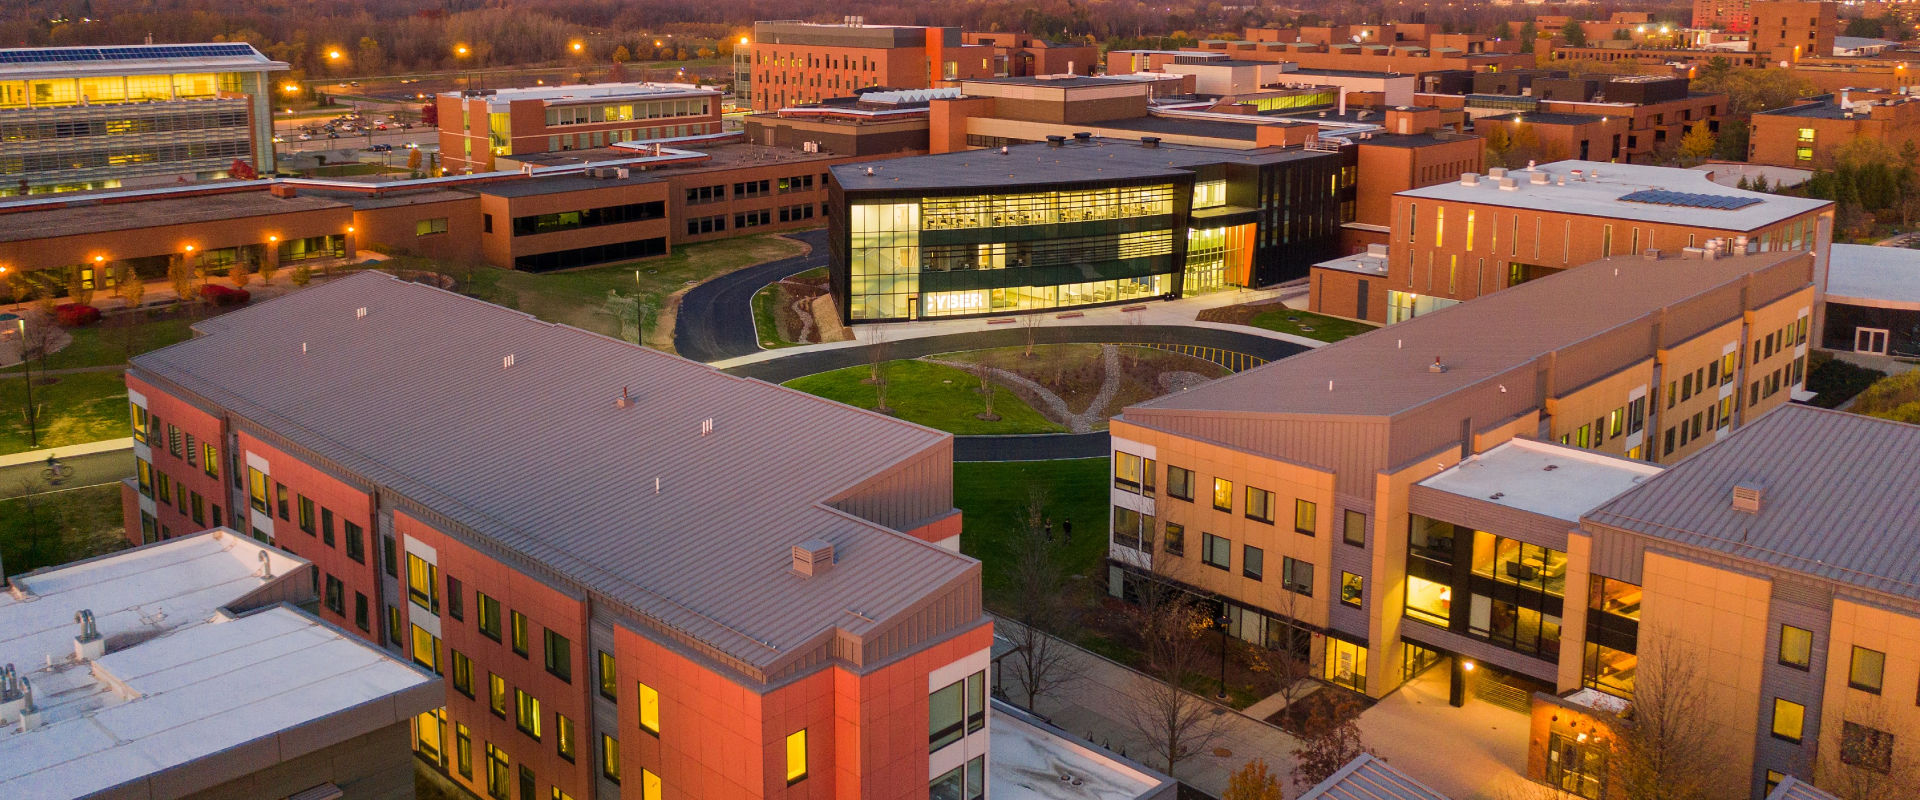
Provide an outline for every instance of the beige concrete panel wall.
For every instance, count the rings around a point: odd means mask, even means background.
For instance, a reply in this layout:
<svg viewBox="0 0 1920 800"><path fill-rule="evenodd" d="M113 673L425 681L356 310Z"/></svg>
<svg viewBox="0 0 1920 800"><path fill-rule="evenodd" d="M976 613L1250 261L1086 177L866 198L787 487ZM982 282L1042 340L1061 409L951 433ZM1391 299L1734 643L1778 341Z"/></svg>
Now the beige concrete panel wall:
<svg viewBox="0 0 1920 800"><path fill-rule="evenodd" d="M1560 651L1555 691L1563 693L1580 687L1582 678L1588 605L1587 594L1591 574L1592 538L1576 528L1567 537L1567 555L1566 588L1562 615Z"/></svg>
<svg viewBox="0 0 1920 800"><path fill-rule="evenodd" d="M1401 684L1404 648L1400 636L1405 607L1408 516L1408 489L1414 483L1432 476L1458 462L1457 448L1433 456L1397 472L1376 474L1374 504L1376 520L1368 590L1374 594L1369 618L1368 695L1383 697Z"/></svg>
<svg viewBox="0 0 1920 800"><path fill-rule="evenodd" d="M1835 597L1823 702L1816 780L1832 789L1850 794L1855 789L1877 797L1909 796L1920 789L1920 706L1915 703L1916 687L1920 687L1920 616L1851 598ZM1840 763L1843 731L1847 721L1895 734L1893 775L1880 775ZM1849 687L1851 662L1855 645L1885 654L1880 693Z"/></svg>
<svg viewBox="0 0 1920 800"><path fill-rule="evenodd" d="M1762 665L1767 657L1766 640L1771 582L1766 578L1684 560L1659 552L1648 552L1644 560L1642 618L1639 637L1638 676L1659 675L1685 676L1685 684L1696 687L1698 704L1718 723L1716 740L1702 744L1713 749L1724 772L1713 785L1744 787L1753 764L1753 744L1756 733L1771 725L1771 703L1760 697ZM1734 787L1731 797L1744 794Z"/></svg>

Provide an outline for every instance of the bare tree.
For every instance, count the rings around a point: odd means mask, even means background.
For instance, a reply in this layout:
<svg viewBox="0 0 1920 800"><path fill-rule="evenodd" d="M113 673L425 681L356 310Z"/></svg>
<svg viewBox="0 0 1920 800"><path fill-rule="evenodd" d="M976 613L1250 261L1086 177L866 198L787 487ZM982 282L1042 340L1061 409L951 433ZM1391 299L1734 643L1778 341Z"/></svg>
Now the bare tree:
<svg viewBox="0 0 1920 800"><path fill-rule="evenodd" d="M1023 357L1029 358L1033 356L1036 343L1037 332L1043 317L1038 313L1028 313L1019 318L1024 333L1025 345Z"/></svg>
<svg viewBox="0 0 1920 800"><path fill-rule="evenodd" d="M1816 785L1843 800L1871 800L1920 797L1920 747L1914 743L1915 733L1908 731L1893 733L1899 726L1888 718L1883 701L1854 699L1850 698L1844 713L1839 715L1840 743L1835 751L1821 758L1814 775Z"/></svg>
<svg viewBox="0 0 1920 800"><path fill-rule="evenodd" d="M889 350L885 332L876 328L871 333L866 351L869 363L869 377L865 382L873 386L876 393L875 410L885 415L893 412L887 404L887 381L885 373Z"/></svg>
<svg viewBox="0 0 1920 800"><path fill-rule="evenodd" d="M1130 628L1139 636L1144 657L1142 671L1148 680L1138 681L1119 709L1121 722L1147 740L1169 776L1175 776L1179 764L1209 747L1223 732L1226 717L1215 705L1184 688L1190 679L1197 679L1216 653L1211 641L1217 630L1208 608L1199 597L1174 582L1183 569L1184 560L1161 552L1151 557L1149 573L1136 579L1136 602L1125 610ZM1147 542L1142 549L1154 553L1153 542Z"/></svg>
<svg viewBox="0 0 1920 800"><path fill-rule="evenodd" d="M1246 665L1254 684L1252 688L1261 696L1280 695L1284 700L1284 707L1289 707L1317 685L1313 679L1320 677L1311 660L1310 646L1312 633L1307 629L1283 622L1267 622L1269 632L1277 625L1281 630L1278 650L1241 641L1236 647L1237 658ZM1296 609L1304 610L1305 604L1297 592L1282 591L1273 609L1286 619L1299 619Z"/></svg>
<svg viewBox="0 0 1920 800"><path fill-rule="evenodd" d="M1021 534L1013 566L1014 618L1018 625L1003 629L1016 647L1015 674L1026 698L1025 707L1031 710L1039 698L1050 695L1079 677L1075 648L1060 638L1070 635L1079 622L1079 604L1067 580L1067 572L1061 560L1045 516L1048 495L1043 489L1032 490L1019 529Z"/></svg>
<svg viewBox="0 0 1920 800"><path fill-rule="evenodd" d="M994 403L996 391L996 387L992 379L993 368L988 363L980 363L973 366L972 370L979 383L978 391L982 398L984 405L984 411L975 416L984 421L998 421L1001 417L994 412Z"/></svg>
<svg viewBox="0 0 1920 800"><path fill-rule="evenodd" d="M1314 704L1309 713L1299 717L1299 740L1292 752L1296 765L1293 779L1296 787L1305 788L1319 784L1355 758L1372 751L1364 744L1357 722L1363 705L1359 699L1348 693L1331 689L1324 692L1324 699Z"/></svg>
<svg viewBox="0 0 1920 800"><path fill-rule="evenodd" d="M1610 783L1613 789L1634 800L1704 800L1719 797L1728 777L1724 774L1719 722L1707 695L1707 679L1694 653L1670 633L1641 630L1632 701L1623 717L1612 723Z"/></svg>

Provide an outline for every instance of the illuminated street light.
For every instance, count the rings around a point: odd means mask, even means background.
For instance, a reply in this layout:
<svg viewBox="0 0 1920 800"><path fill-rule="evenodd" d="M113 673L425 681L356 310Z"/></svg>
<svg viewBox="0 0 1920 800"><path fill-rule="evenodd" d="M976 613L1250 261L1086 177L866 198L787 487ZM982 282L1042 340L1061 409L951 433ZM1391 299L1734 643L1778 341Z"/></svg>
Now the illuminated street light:
<svg viewBox="0 0 1920 800"><path fill-rule="evenodd" d="M292 82L283 85L283 92L290 94L294 94L299 92L300 88L298 84Z"/></svg>
<svg viewBox="0 0 1920 800"><path fill-rule="evenodd" d="M340 50L335 49L333 50L329 50L327 56L331 60L339 60L343 55Z"/></svg>
<svg viewBox="0 0 1920 800"><path fill-rule="evenodd" d="M465 45L458 45L455 49L456 55L464 57L469 54L469 48Z"/></svg>
<svg viewBox="0 0 1920 800"><path fill-rule="evenodd" d="M744 45L749 45L750 43L749 37L743 36L740 39L739 44Z"/></svg>
<svg viewBox="0 0 1920 800"><path fill-rule="evenodd" d="M575 53L583 52L584 48L584 44L576 41L570 44L571 50Z"/></svg>

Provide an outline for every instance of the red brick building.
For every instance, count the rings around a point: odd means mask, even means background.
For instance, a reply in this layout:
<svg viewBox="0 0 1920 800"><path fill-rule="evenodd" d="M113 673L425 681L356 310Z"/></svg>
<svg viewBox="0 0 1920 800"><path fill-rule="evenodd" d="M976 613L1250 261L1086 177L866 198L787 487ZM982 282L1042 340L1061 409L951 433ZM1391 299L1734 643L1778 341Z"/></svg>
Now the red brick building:
<svg viewBox="0 0 1920 800"><path fill-rule="evenodd" d="M962 34L963 45L992 48L991 77L1022 77L1040 75L1092 75L1100 62L1100 49L1097 45L1056 43L1030 34L1011 32L970 33Z"/></svg>
<svg viewBox="0 0 1920 800"><path fill-rule="evenodd" d="M964 45L959 28L870 25L857 22L839 25L783 21L755 23L748 50L751 108L760 112L856 94L856 90L873 88L912 89L932 88L958 79L991 77L994 73L995 47Z"/></svg>
<svg viewBox="0 0 1920 800"><path fill-rule="evenodd" d="M138 357L128 374L140 478L126 489L129 538L153 540L225 523L314 562L322 616L445 677L445 706L414 719L414 749L476 795L495 798L925 798L934 783L971 791L986 775L989 621L981 609L979 563L956 552L960 520L952 501L951 437L378 273L359 273L202 324L199 338ZM823 459L796 431L850 443Z"/></svg>
<svg viewBox="0 0 1920 800"><path fill-rule="evenodd" d="M493 172L497 156L595 148L620 142L686 138L722 133L720 92L685 84L616 83L592 85L542 86L472 92L448 92L437 95L441 160L446 174Z"/></svg>

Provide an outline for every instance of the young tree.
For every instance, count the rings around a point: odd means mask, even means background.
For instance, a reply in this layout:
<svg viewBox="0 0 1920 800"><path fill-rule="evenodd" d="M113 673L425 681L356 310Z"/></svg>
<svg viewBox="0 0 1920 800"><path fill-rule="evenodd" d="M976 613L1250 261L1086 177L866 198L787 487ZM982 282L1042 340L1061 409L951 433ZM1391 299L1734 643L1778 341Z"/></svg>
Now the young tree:
<svg viewBox="0 0 1920 800"><path fill-rule="evenodd" d="M972 370L979 384L978 391L982 398L984 405L984 411L975 417L984 421L997 421L1002 418L994 412L994 403L996 392L996 386L992 379L992 367L985 363L975 364Z"/></svg>
<svg viewBox="0 0 1920 800"><path fill-rule="evenodd" d="M1706 677L1693 653L1672 634L1641 629L1633 699L1624 717L1609 725L1612 731L1609 783L1629 798L1657 798L1661 800L1707 800L1718 796L1718 788L1727 782L1722 768L1720 723L1707 697Z"/></svg>
<svg viewBox="0 0 1920 800"><path fill-rule="evenodd" d="M621 45L611 54L611 60L616 64L622 64L634 60L630 51L625 45Z"/></svg>
<svg viewBox="0 0 1920 800"><path fill-rule="evenodd" d="M312 276L310 268L303 264L294 268L290 275L291 281L298 287L304 288L310 281Z"/></svg>
<svg viewBox="0 0 1920 800"><path fill-rule="evenodd" d="M885 373L889 353L884 331L875 328L871 333L870 342L866 349L869 364L869 376L864 382L874 387L876 396L874 410L884 414L889 414L893 411L887 404L887 379Z"/></svg>
<svg viewBox="0 0 1920 800"><path fill-rule="evenodd" d="M1020 324L1024 333L1025 345L1022 357L1029 358L1033 357L1037 335L1037 331L1042 321L1040 313L1029 313L1020 317Z"/></svg>
<svg viewBox="0 0 1920 800"><path fill-rule="evenodd" d="M261 281L262 285L270 285L272 277L276 274L279 267L274 261L264 258L254 267L255 271Z"/></svg>
<svg viewBox="0 0 1920 800"><path fill-rule="evenodd" d="M1320 783L1358 756L1372 751L1364 744L1357 722L1363 704L1353 696L1337 689L1326 689L1326 701L1315 705L1311 712L1302 720L1299 742L1292 752L1297 763L1293 779L1296 786L1303 789Z"/></svg>
<svg viewBox="0 0 1920 800"><path fill-rule="evenodd" d="M1271 773L1265 760L1257 758L1243 764L1241 768L1229 776L1229 784L1221 800L1284 800L1283 792L1278 778Z"/></svg>
<svg viewBox="0 0 1920 800"><path fill-rule="evenodd" d="M1689 166L1700 163L1712 155L1717 144L1716 139L1704 120L1694 125L1680 141L1678 156L1683 165Z"/></svg>
<svg viewBox="0 0 1920 800"><path fill-rule="evenodd" d="M1067 573L1046 520L1047 492L1036 489L1031 494L1019 527L1020 535L1012 574L1015 597L1014 618L1018 625L1008 625L1002 632L1015 644L1015 659L1009 663L1026 699L1025 707L1032 711L1038 699L1051 695L1079 677L1074 647L1057 637L1070 635L1079 623L1079 603L1068 585Z"/></svg>
<svg viewBox="0 0 1920 800"><path fill-rule="evenodd" d="M251 267L244 261L237 261L228 269L228 277L237 289L244 289L248 284L252 276Z"/></svg>
<svg viewBox="0 0 1920 800"><path fill-rule="evenodd" d="M1519 35L1521 52L1526 53L1531 53L1535 51L1535 44L1538 34L1535 23L1530 19L1522 25Z"/></svg>
<svg viewBox="0 0 1920 800"><path fill-rule="evenodd" d="M1136 601L1124 611L1129 628L1139 636L1144 657L1144 677L1122 700L1119 716L1122 723L1151 743L1152 753L1168 775L1177 777L1177 765L1209 747L1222 734L1225 718L1213 704L1183 688L1216 655L1212 640L1220 634L1209 610L1197 597L1172 581L1182 570L1183 559L1160 552L1152 554L1148 574L1134 577Z"/></svg>
<svg viewBox="0 0 1920 800"><path fill-rule="evenodd" d="M66 267L66 288L69 301L83 305L91 305L94 291L89 284L82 267ZM96 269L92 280L97 281L104 278L104 273L100 270Z"/></svg>
<svg viewBox="0 0 1920 800"><path fill-rule="evenodd" d="M195 269L190 256L183 255L174 257L169 261L169 282L179 301L184 302L192 302L195 298L194 291Z"/></svg>

